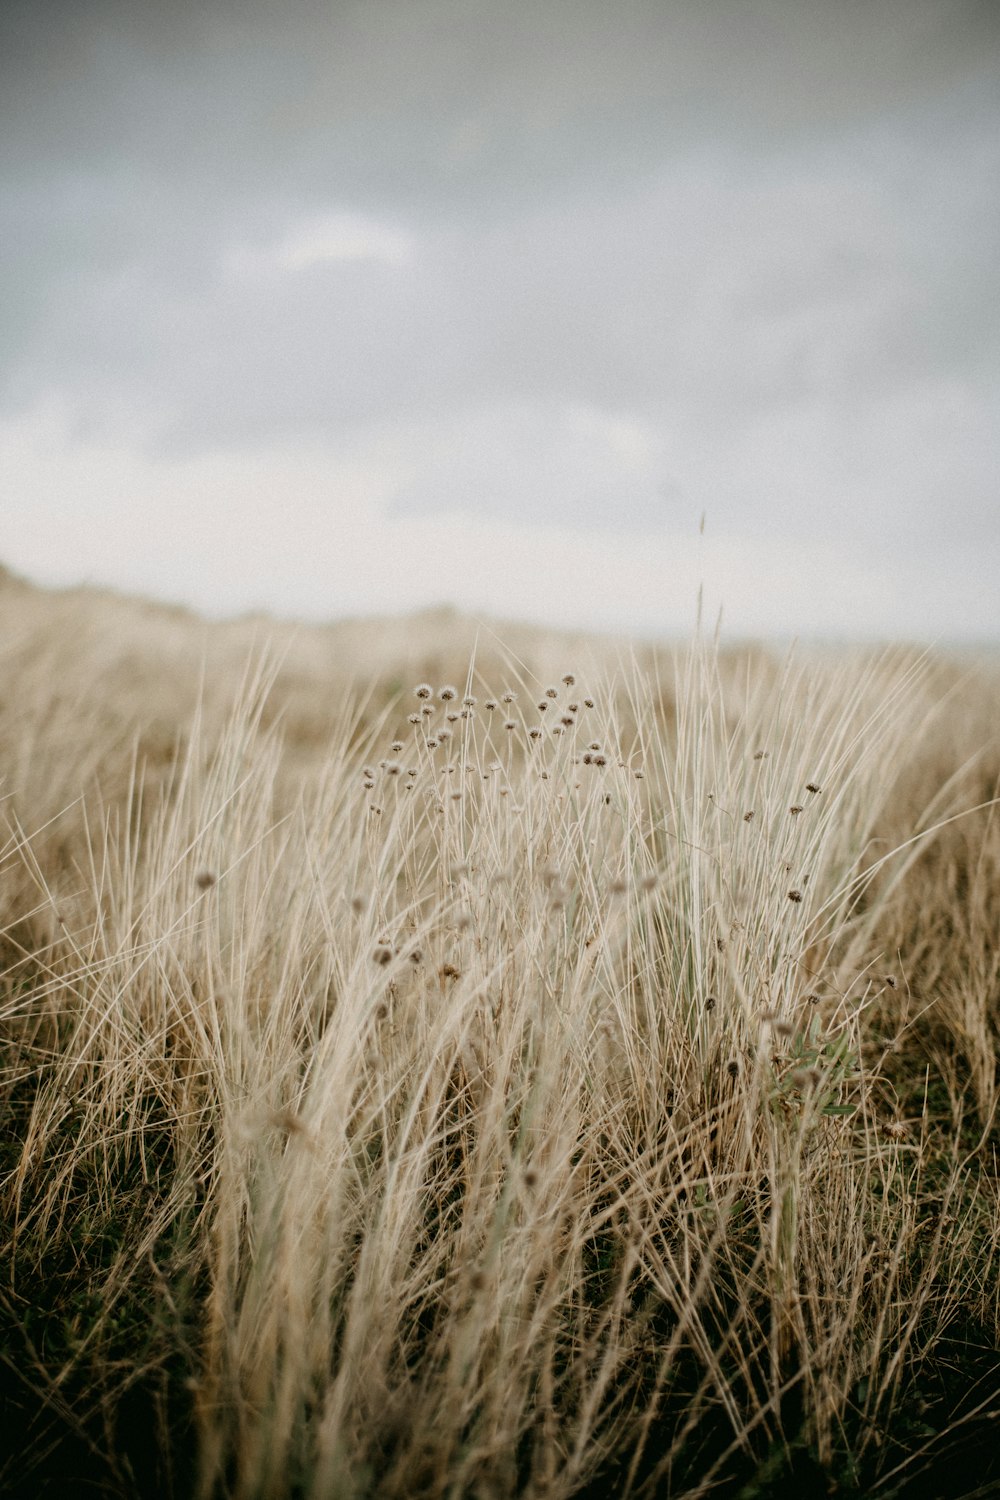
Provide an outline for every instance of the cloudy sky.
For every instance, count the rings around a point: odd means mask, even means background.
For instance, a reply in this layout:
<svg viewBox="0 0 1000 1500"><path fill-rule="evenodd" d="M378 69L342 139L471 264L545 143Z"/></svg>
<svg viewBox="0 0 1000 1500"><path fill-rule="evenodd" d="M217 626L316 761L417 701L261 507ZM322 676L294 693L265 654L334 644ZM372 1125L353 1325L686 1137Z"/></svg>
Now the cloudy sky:
<svg viewBox="0 0 1000 1500"><path fill-rule="evenodd" d="M699 582L733 633L970 638L1000 637L1000 8L991 0L215 0L5 0L0 17L0 238L5 250L0 375L0 560L42 583L105 582L226 614L259 607L312 619L402 610L446 601L491 614L656 634L689 625Z"/></svg>

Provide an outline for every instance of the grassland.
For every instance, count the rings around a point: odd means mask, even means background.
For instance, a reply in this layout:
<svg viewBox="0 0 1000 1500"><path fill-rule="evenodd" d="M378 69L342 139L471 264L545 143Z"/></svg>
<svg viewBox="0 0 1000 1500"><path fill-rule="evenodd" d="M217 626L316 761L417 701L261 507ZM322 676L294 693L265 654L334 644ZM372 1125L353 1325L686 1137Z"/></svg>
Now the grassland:
<svg viewBox="0 0 1000 1500"><path fill-rule="evenodd" d="M0 1020L4 1045L0 1321L5 1414L0 1489L19 1495L266 1497L755 1496L814 1493L972 1497L1000 1492L994 1429L1000 1409L996 1046L1000 1008L999 664L891 651L721 649L709 638L663 653L512 629L497 637L455 617L299 630L254 620L225 625L90 592L48 594L0 575Z"/></svg>

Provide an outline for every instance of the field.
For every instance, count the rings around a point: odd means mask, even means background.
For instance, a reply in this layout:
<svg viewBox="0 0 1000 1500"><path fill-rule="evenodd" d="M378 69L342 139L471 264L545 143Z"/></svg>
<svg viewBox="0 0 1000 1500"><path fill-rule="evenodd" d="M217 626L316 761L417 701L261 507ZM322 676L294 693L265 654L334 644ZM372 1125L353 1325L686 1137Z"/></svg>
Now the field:
<svg viewBox="0 0 1000 1500"><path fill-rule="evenodd" d="M1000 1493L1000 1205L997 1151L997 1039L1000 1022L1000 661L911 651L721 647L707 631L673 650L475 625L454 615L298 629L258 619L210 626L185 613L86 591L49 594L0 573L0 1004L3 1098L0 1336L4 1401L0 1488L4 1494L346 1499L823 1494L969 1497Z"/></svg>

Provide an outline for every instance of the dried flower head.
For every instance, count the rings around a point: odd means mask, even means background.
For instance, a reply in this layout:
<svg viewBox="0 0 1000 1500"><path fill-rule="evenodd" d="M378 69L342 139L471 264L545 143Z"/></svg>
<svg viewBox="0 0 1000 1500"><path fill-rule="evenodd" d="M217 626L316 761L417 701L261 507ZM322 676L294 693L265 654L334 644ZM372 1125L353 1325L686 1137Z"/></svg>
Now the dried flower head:
<svg viewBox="0 0 1000 1500"><path fill-rule="evenodd" d="M426 683L422 683L415 688L415 696L419 699L426 700L432 696L433 690L431 686Z"/></svg>
<svg viewBox="0 0 1000 1500"><path fill-rule="evenodd" d="M813 782L806 783L806 791L814 795L819 794L822 789L819 785Z"/></svg>
<svg viewBox="0 0 1000 1500"><path fill-rule="evenodd" d="M450 701L456 698L457 694L457 690L451 685L445 685L440 688L438 695L441 701L446 702Z"/></svg>
<svg viewBox="0 0 1000 1500"><path fill-rule="evenodd" d="M583 699L583 703L586 708L594 708L594 700L590 697L586 697Z"/></svg>
<svg viewBox="0 0 1000 1500"><path fill-rule="evenodd" d="M391 960L393 956L393 952L391 946L387 943L378 943L372 953L372 958L375 963L381 966L387 965Z"/></svg>
<svg viewBox="0 0 1000 1500"><path fill-rule="evenodd" d="M496 710L498 706L497 700L489 699L484 702L484 707L487 711L492 712Z"/></svg>
<svg viewBox="0 0 1000 1500"><path fill-rule="evenodd" d="M468 708L475 707L477 701L475 697L476 696L468 695L462 699L463 707Z"/></svg>
<svg viewBox="0 0 1000 1500"><path fill-rule="evenodd" d="M206 891L215 885L217 881L217 876L212 870L204 869L197 873L195 877L195 885L201 891Z"/></svg>
<svg viewBox="0 0 1000 1500"><path fill-rule="evenodd" d="M542 736L543 730L541 726L535 725L528 729L529 739L536 740Z"/></svg>
<svg viewBox="0 0 1000 1500"><path fill-rule="evenodd" d="M454 724L458 722L460 717L459 711L448 711L445 717L448 724Z"/></svg>
<svg viewBox="0 0 1000 1500"><path fill-rule="evenodd" d="M398 775L401 769L399 762L389 762L385 769L387 775L391 776Z"/></svg>
<svg viewBox="0 0 1000 1500"><path fill-rule="evenodd" d="M754 753L753 758L755 761L759 761L769 757L769 752L763 749L760 749Z"/></svg>
<svg viewBox="0 0 1000 1500"><path fill-rule="evenodd" d="M394 740L390 746L392 753L397 754L403 750L404 746L403 742L399 740Z"/></svg>
<svg viewBox="0 0 1000 1500"><path fill-rule="evenodd" d="M570 713L565 713L560 717L560 722L565 728L569 728L573 726L575 722L573 715Z"/></svg>
<svg viewBox="0 0 1000 1500"><path fill-rule="evenodd" d="M547 711L549 704L547 700L543 699L538 702L537 707L538 711L543 713Z"/></svg>
<svg viewBox="0 0 1000 1500"><path fill-rule="evenodd" d="M558 697L558 690L555 686L550 686L545 689L545 697L548 699L553 700Z"/></svg>
<svg viewBox="0 0 1000 1500"><path fill-rule="evenodd" d="M422 716L420 712L414 712L408 715L408 723L415 725L421 723Z"/></svg>
<svg viewBox="0 0 1000 1500"><path fill-rule="evenodd" d="M794 817L799 815L803 810L803 806L797 804L791 806L789 809L790 814Z"/></svg>
<svg viewBox="0 0 1000 1500"><path fill-rule="evenodd" d="M574 686L576 680L574 674L570 673L563 674L562 680L563 684L570 687Z"/></svg>
<svg viewBox="0 0 1000 1500"><path fill-rule="evenodd" d="M792 889L787 892L787 896L790 901L796 904L801 903L803 899L802 891L798 889Z"/></svg>
<svg viewBox="0 0 1000 1500"><path fill-rule="evenodd" d="M508 719L504 721L503 727L507 732L514 731L517 727L516 720Z"/></svg>
<svg viewBox="0 0 1000 1500"><path fill-rule="evenodd" d="M433 704L425 703L420 711L423 716L432 716L434 712Z"/></svg>
<svg viewBox="0 0 1000 1500"><path fill-rule="evenodd" d="M509 704L515 701L516 695L514 692L508 689L501 696L501 702L505 704Z"/></svg>
<svg viewBox="0 0 1000 1500"><path fill-rule="evenodd" d="M365 779L363 782L363 788L366 790L370 790L374 788L374 781L370 779Z"/></svg>
<svg viewBox="0 0 1000 1500"><path fill-rule="evenodd" d="M638 768L634 771L634 775L636 779L644 779L645 775L644 771L640 768Z"/></svg>
<svg viewBox="0 0 1000 1500"><path fill-rule="evenodd" d="M753 819L755 815L755 811L751 809L744 813L743 820L746 823L750 823Z"/></svg>

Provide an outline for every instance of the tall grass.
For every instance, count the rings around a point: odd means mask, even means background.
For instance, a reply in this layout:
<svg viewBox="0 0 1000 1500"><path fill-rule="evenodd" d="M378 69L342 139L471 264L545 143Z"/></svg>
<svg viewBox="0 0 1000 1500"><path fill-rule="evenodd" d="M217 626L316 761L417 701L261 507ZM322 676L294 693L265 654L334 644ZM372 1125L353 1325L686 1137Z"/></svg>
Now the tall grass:
<svg viewBox="0 0 1000 1500"><path fill-rule="evenodd" d="M304 747L276 707L288 669L253 669L231 691L212 672L155 756L143 750L140 722L106 736L98 688L4 724L7 1095L5 1345L19 1442L7 1475L30 1490L71 1455L106 1492L248 1497L697 1495L821 1469L841 1483L894 1494L996 1401L1000 1380L970 1351L965 1382L940 1376L947 1339L996 1341L998 1220L995 1169L997 962L987 935L1000 841L991 803L997 756L940 767L941 736L954 733L933 668L905 653L778 660L697 641L671 662L608 661L540 677L516 659L467 660L450 696L440 680L338 695L336 713Z"/></svg>

